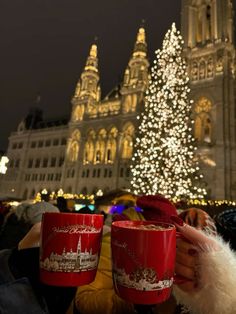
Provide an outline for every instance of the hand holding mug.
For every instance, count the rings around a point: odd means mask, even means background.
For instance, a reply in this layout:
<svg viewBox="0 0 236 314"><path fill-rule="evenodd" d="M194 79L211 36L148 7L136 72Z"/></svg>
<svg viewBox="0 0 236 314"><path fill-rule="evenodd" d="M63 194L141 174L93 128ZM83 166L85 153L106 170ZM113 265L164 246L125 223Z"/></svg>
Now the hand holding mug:
<svg viewBox="0 0 236 314"><path fill-rule="evenodd" d="M202 252L213 251L217 251L221 249L218 244L213 237L208 236L201 231L194 228L184 223L181 218L172 216L171 218L176 227L178 231L182 236L177 241L176 263L175 268L176 274L183 277L187 278L188 280L184 282L178 283L179 288L187 292L193 292L199 289L199 281L200 277L199 270L199 254Z"/></svg>

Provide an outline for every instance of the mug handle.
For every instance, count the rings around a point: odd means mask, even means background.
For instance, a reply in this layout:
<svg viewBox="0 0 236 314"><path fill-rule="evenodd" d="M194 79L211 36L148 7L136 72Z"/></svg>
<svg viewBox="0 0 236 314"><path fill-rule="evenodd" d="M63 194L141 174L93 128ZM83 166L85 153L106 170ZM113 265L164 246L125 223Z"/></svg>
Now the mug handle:
<svg viewBox="0 0 236 314"><path fill-rule="evenodd" d="M175 273L174 278L174 284L178 284L176 285L186 283L191 281L191 279L189 279L183 276L179 275L176 275ZM180 232L176 231L176 238L179 238L185 240L185 241L190 243L190 241L183 236Z"/></svg>

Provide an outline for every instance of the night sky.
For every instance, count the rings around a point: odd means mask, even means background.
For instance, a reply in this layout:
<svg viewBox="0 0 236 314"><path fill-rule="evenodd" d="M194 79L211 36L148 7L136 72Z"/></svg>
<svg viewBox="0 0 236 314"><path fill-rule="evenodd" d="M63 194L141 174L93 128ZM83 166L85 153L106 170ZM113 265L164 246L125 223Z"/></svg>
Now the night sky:
<svg viewBox="0 0 236 314"><path fill-rule="evenodd" d="M92 0L88 1L76 0L0 0L0 106L1 110L0 119L0 149L5 150L8 142L7 138L25 116L31 107L35 106L37 95L41 95L40 107L44 110L44 118L57 117L62 117L71 113L71 100L78 80L85 64L91 45L97 36L100 79L103 97L123 78L123 74L132 53L138 29L144 18L148 48L148 53L151 64L154 57L154 51L160 47L165 34L173 21L180 29L180 14L181 0L167 0L163 1L151 0Z"/></svg>

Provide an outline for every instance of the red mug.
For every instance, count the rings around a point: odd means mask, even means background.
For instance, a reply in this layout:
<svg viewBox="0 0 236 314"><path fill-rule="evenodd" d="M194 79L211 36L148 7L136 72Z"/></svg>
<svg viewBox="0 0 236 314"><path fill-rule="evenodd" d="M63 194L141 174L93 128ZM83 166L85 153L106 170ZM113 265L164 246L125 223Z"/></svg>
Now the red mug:
<svg viewBox="0 0 236 314"><path fill-rule="evenodd" d="M176 229L174 225L155 221L116 221L112 223L111 232L112 265L113 277L113 281L116 293L125 300L134 304L155 304L164 302L169 298L174 280L174 275L176 252Z"/></svg>
<svg viewBox="0 0 236 314"><path fill-rule="evenodd" d="M44 213L42 219L40 246L40 281L46 284L56 286L79 286L90 283L95 279L99 258L101 245L103 222L103 215L92 214L54 213Z"/></svg>

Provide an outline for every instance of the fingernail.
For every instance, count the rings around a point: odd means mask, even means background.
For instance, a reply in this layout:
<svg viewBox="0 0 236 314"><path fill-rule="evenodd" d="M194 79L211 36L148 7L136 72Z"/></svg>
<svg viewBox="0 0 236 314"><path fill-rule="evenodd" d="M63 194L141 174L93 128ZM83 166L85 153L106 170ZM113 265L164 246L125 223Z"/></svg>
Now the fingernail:
<svg viewBox="0 0 236 314"><path fill-rule="evenodd" d="M170 218L172 222L176 223L177 225L182 226L184 225L184 222L180 217L176 216L171 216Z"/></svg>
<svg viewBox="0 0 236 314"><path fill-rule="evenodd" d="M188 254L192 256L195 256L199 253L194 249L189 249L188 252Z"/></svg>

